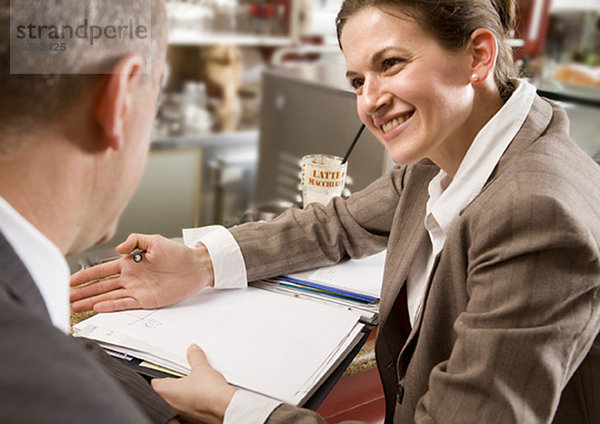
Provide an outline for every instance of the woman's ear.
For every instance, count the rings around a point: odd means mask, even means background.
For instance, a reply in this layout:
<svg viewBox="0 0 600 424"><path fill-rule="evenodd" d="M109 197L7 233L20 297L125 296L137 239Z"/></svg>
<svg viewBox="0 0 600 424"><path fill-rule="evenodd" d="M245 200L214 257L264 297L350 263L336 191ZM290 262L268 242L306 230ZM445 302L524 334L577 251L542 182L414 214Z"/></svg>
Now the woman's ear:
<svg viewBox="0 0 600 424"><path fill-rule="evenodd" d="M144 59L138 54L130 54L120 59L113 69L111 74L106 75L105 81L98 92L95 110L95 117L105 138L105 146L117 150L122 147L124 138L124 124L133 104L133 98L136 91L142 83L142 73L144 65Z"/></svg>
<svg viewBox="0 0 600 424"><path fill-rule="evenodd" d="M495 66L498 50L496 38L490 30L483 28L479 28L472 33L470 39L470 44L472 59L470 78L471 84L479 84L484 82L493 71Z"/></svg>

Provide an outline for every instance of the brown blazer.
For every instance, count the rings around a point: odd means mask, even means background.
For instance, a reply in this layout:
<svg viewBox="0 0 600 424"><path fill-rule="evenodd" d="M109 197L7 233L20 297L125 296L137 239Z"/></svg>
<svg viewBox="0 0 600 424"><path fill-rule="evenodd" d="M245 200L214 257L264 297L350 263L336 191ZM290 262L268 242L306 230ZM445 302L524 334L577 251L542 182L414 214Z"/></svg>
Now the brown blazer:
<svg viewBox="0 0 600 424"><path fill-rule="evenodd" d="M382 289L376 355L386 399L386 423L600 423L600 277L600 168L569 139L566 112L537 97L528 117L479 195L465 208L436 261L427 289L425 302L410 334L405 334L392 305L406 279L412 261L427 234L423 226L428 183L439 171L429 160L394 170L345 202L338 198L326 207L311 207L303 211L290 211L269 224L254 223L230 229L242 249L250 280L336 262L347 256L357 258L388 248ZM283 404L272 413L268 423L323 422L315 413Z"/></svg>

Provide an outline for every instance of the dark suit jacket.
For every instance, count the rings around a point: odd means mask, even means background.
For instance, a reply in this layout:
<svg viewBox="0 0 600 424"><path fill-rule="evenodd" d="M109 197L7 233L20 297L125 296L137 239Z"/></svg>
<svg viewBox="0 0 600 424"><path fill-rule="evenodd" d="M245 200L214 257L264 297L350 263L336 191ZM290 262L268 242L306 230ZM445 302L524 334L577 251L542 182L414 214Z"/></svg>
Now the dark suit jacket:
<svg viewBox="0 0 600 424"><path fill-rule="evenodd" d="M429 160L396 169L346 201L336 199L326 207L316 206L303 211L289 211L269 224L254 223L230 229L242 249L250 280L335 262L346 256L357 258L388 248L382 289L376 355L386 399L386 422L405 423L600 423L600 193L600 168L569 139L567 117L563 110L537 97L528 117L478 196L465 208L436 260L426 291L424 304L409 335L404 332L393 306L421 242L428 236L423 225L430 181L439 171ZM269 418L269 423L318 422L316 414L286 405L278 407Z"/></svg>
<svg viewBox="0 0 600 424"><path fill-rule="evenodd" d="M0 347L0 423L134 423L167 422L177 414L151 388L144 380L106 355L94 344L88 341L75 341L55 328L52 324L42 297L26 269L2 234L0 232L0 335L2 339Z"/></svg>

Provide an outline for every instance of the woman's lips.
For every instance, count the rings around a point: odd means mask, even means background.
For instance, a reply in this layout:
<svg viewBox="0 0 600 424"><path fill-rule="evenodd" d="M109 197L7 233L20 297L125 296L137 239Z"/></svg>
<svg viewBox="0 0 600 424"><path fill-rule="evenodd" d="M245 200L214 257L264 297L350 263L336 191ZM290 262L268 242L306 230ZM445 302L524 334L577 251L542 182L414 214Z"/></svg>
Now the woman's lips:
<svg viewBox="0 0 600 424"><path fill-rule="evenodd" d="M406 113L392 119L388 121L384 124L379 126L383 134L387 133L393 129L401 125L412 116L413 112L412 111L407 113Z"/></svg>

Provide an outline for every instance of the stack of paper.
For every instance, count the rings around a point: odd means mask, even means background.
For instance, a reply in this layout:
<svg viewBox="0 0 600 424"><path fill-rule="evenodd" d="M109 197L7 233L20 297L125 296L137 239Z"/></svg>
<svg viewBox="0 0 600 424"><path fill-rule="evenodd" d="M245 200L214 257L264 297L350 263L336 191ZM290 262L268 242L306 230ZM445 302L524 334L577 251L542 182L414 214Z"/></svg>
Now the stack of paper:
<svg viewBox="0 0 600 424"><path fill-rule="evenodd" d="M379 299L380 295L384 266L386 255L386 250L379 253L362 259L358 259L343 261L335 265L326 267L320 267L311 271L292 274L287 276L300 280L304 280L310 282L320 283L331 288L337 288L356 295L360 298L360 295L367 299Z"/></svg>
<svg viewBox="0 0 600 424"><path fill-rule="evenodd" d="M312 298L342 305L361 313L363 321L372 324L376 324L378 319L378 305L380 296L386 252L386 251L358 260L347 260L331 266L321 267L308 271L284 275L253 283L255 286L279 292Z"/></svg>
<svg viewBox="0 0 600 424"><path fill-rule="evenodd" d="M190 343L197 343L206 353L210 364L222 373L230 384L275 398L294 405L302 404L359 340L362 326L359 322L360 314L334 304L310 301L250 287L246 289L220 291L208 289L175 306L152 311L137 310L97 315L74 326L75 335L94 339L109 348L187 374L190 370L184 355Z"/></svg>

